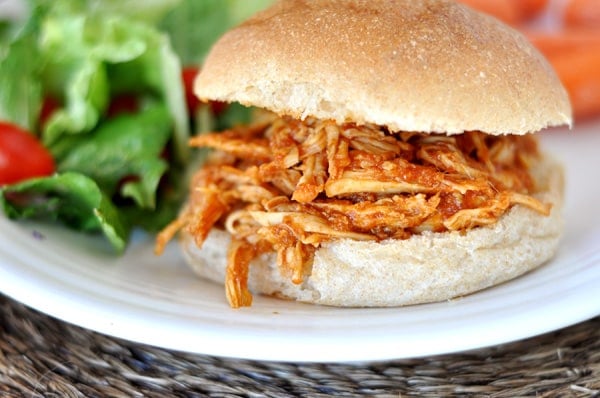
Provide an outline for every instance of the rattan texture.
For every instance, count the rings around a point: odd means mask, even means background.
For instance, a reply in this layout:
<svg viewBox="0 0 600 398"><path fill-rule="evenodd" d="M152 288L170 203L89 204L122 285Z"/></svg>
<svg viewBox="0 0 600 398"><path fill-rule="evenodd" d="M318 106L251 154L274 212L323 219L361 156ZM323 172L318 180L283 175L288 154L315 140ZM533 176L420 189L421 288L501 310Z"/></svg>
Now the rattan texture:
<svg viewBox="0 0 600 398"><path fill-rule="evenodd" d="M0 396L5 397L268 397L323 397L328 396L425 397L458 396L507 397L531 396L542 397L600 397L600 317L564 329L521 341L467 352L404 360L357 364L264 362L207 356L166 350L110 337L56 320L0 295Z"/></svg>

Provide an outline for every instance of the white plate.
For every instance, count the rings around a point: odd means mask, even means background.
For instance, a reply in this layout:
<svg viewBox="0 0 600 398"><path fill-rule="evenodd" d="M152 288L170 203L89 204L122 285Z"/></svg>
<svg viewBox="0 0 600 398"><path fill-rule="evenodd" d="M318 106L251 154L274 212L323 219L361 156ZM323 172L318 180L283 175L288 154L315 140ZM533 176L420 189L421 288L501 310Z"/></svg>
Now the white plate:
<svg viewBox="0 0 600 398"><path fill-rule="evenodd" d="M498 344L532 336L560 328L600 314L600 184L597 173L600 169L600 121L579 126L574 131L558 130L545 133L543 141L545 146L567 164L566 227L565 236L556 259L537 270L513 281L460 299L434 304L388 309L344 309L307 305L258 296L251 308L232 310L226 304L222 287L195 278L184 264L175 246L170 246L163 257L153 257L151 240L144 236L137 236L123 257L115 259L101 239L79 236L62 228L30 223L14 223L0 216L0 290L15 299L62 320L113 336L167 348L211 355L267 360L300 361L362 361L396 359L454 352Z"/></svg>

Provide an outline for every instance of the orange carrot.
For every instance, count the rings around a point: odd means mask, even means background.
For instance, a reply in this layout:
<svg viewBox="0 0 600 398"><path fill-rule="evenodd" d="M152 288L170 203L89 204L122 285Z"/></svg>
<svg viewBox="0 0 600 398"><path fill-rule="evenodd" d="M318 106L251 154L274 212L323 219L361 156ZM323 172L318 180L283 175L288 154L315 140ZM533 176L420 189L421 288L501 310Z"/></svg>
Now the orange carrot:
<svg viewBox="0 0 600 398"><path fill-rule="evenodd" d="M519 6L517 5L518 1L512 0L460 0L458 1L474 9L484 13L489 14L510 25L517 25L521 22L523 17Z"/></svg>
<svg viewBox="0 0 600 398"><path fill-rule="evenodd" d="M549 0L460 0L458 1L477 10L491 15L510 25L517 25L524 22L528 19L533 18L544 10Z"/></svg>
<svg viewBox="0 0 600 398"><path fill-rule="evenodd" d="M510 0L519 10L522 20L526 20L534 17L538 15L544 11L548 3L548 0Z"/></svg>
<svg viewBox="0 0 600 398"><path fill-rule="evenodd" d="M578 48L559 53L555 53L548 58L568 92L572 101L574 115L576 119L580 119L600 115L600 47L596 48Z"/></svg>
<svg viewBox="0 0 600 398"><path fill-rule="evenodd" d="M564 22L566 26L579 26L600 27L600 0L569 0L564 10Z"/></svg>
<svg viewBox="0 0 600 398"><path fill-rule="evenodd" d="M575 49L588 49L600 47L600 25L596 28L568 28L551 32L539 31L523 31L528 39L547 57L555 55L563 54L568 51Z"/></svg>

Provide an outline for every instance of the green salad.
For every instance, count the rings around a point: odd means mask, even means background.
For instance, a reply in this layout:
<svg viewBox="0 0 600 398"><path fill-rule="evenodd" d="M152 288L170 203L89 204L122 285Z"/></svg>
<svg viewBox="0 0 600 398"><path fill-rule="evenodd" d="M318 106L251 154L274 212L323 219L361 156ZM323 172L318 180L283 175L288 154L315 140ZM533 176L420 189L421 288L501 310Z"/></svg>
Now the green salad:
<svg viewBox="0 0 600 398"><path fill-rule="evenodd" d="M159 230L175 217L186 194L186 174L196 155L187 147L189 136L207 128L221 128L247 120L250 110L240 107L197 103L190 92L190 82L214 41L226 30L268 4L269 0L33 0L28 3L28 14L20 20L3 21L0 25L0 204L6 216L15 219L31 218L57 221L80 231L102 233L118 253L125 249L132 230L139 228L152 232ZM49 153L53 164L43 173L31 173L13 180L2 177L34 168L35 148L24 146L17 155L9 153L11 145L17 140L7 133L17 129L28 133ZM2 158L10 159L2 166Z"/></svg>

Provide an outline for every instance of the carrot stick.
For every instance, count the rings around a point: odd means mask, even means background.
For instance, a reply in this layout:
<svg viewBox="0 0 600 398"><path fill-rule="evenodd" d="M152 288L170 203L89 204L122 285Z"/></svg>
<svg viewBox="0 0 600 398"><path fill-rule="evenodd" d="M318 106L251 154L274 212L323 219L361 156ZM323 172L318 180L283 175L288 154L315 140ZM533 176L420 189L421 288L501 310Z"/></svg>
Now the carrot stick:
<svg viewBox="0 0 600 398"><path fill-rule="evenodd" d="M600 115L600 47L595 48L578 48L560 53L556 53L548 57L550 62L554 68L569 94L572 104L575 118L580 119Z"/></svg>
<svg viewBox="0 0 600 398"><path fill-rule="evenodd" d="M596 28L568 28L561 30L549 32L533 31L524 31L527 38L547 57L557 54L562 54L568 51L575 49L596 48L600 47L600 25Z"/></svg>
<svg viewBox="0 0 600 398"><path fill-rule="evenodd" d="M579 26L600 27L600 0L569 0L566 5L564 11L564 22L565 26Z"/></svg>
<svg viewBox="0 0 600 398"><path fill-rule="evenodd" d="M547 8L548 0L511 0L514 6L519 10L522 20L530 19L538 15Z"/></svg>
<svg viewBox="0 0 600 398"><path fill-rule="evenodd" d="M518 5L518 0L460 0L458 1L476 10L493 16L510 25L517 25L522 22L523 16L521 15L521 11Z"/></svg>
<svg viewBox="0 0 600 398"><path fill-rule="evenodd" d="M458 1L477 10L491 15L510 25L517 25L526 21L526 20L534 17L543 11L547 7L548 0L460 0Z"/></svg>

